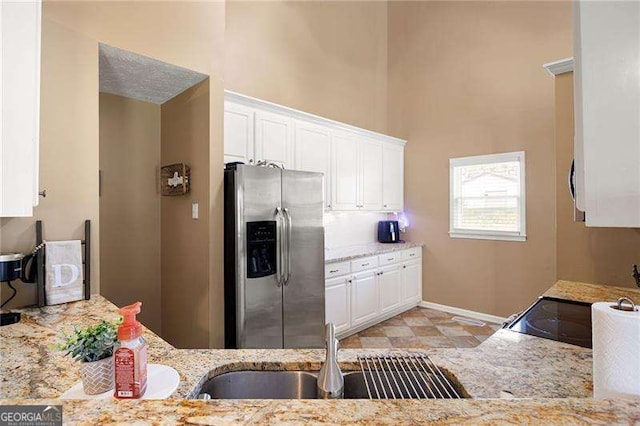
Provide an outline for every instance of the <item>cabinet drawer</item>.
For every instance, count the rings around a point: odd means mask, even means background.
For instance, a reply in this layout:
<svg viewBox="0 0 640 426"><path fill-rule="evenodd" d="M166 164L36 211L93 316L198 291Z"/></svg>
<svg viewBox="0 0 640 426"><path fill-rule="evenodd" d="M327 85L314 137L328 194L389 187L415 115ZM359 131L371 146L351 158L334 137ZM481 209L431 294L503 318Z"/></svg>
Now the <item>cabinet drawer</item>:
<svg viewBox="0 0 640 426"><path fill-rule="evenodd" d="M379 264L381 266L387 265L399 262L402 260L402 252L398 251L394 251L396 252L392 252L385 254L383 254L378 256Z"/></svg>
<svg viewBox="0 0 640 426"><path fill-rule="evenodd" d="M351 271L351 264L348 260L344 262L340 262L325 264L325 279L329 279L337 276L349 274Z"/></svg>
<svg viewBox="0 0 640 426"><path fill-rule="evenodd" d="M377 267L378 265L378 256L372 256L351 261L351 271L354 273L365 270Z"/></svg>
<svg viewBox="0 0 640 426"><path fill-rule="evenodd" d="M410 260L420 258L422 249L421 247L416 247L414 248L402 251L402 260Z"/></svg>

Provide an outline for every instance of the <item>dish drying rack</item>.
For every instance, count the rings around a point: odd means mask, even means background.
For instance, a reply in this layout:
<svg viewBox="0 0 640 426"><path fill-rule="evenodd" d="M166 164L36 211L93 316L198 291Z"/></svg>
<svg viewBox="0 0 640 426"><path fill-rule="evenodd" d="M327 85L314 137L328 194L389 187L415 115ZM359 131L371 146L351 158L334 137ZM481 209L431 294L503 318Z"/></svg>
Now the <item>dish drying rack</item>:
<svg viewBox="0 0 640 426"><path fill-rule="evenodd" d="M399 355L392 354L384 356L357 356L369 399L460 399L464 397L461 391L449 380L438 366L426 355L421 354Z"/></svg>

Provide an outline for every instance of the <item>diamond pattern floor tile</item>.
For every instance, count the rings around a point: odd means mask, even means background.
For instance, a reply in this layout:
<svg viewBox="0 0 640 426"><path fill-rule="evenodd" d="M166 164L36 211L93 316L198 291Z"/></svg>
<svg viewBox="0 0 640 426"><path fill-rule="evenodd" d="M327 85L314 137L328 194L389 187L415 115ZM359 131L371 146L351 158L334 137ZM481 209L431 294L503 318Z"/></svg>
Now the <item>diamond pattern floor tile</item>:
<svg viewBox="0 0 640 426"><path fill-rule="evenodd" d="M452 320L455 315L431 309L417 307L341 340L340 346L344 348L468 348L477 346L497 330L501 328L501 324L487 323L483 326L475 326Z"/></svg>

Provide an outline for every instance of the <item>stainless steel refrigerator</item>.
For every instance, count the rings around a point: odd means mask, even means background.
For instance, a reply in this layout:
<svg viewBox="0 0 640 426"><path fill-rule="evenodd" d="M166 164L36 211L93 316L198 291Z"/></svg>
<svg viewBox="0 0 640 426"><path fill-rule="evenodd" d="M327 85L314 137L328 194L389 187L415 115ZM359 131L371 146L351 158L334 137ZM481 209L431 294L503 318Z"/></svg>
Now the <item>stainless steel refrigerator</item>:
<svg viewBox="0 0 640 426"><path fill-rule="evenodd" d="M325 319L323 197L324 191L322 174L230 163L225 169L224 197L225 201L225 249L225 348L320 348L324 346L323 336Z"/></svg>

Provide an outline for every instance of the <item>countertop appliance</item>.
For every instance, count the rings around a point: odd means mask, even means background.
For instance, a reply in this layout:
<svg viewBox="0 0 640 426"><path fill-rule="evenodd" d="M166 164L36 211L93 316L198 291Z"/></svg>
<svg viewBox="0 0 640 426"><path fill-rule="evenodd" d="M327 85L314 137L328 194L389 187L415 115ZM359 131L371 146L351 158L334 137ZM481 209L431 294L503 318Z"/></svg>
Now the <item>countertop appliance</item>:
<svg viewBox="0 0 640 426"><path fill-rule="evenodd" d="M388 220L386 221L378 221L378 241L381 243L399 243L403 241L400 239L400 235L399 221Z"/></svg>
<svg viewBox="0 0 640 426"><path fill-rule="evenodd" d="M10 253L6 254L0 254L0 282L7 282L19 279L21 277L22 267L22 263L24 255L20 253Z"/></svg>
<svg viewBox="0 0 640 426"><path fill-rule="evenodd" d="M10 282L21 278L22 272L24 255L19 253L9 253L7 254L0 254L0 283L6 282L12 291L12 295L3 302L1 303L0 308L3 307L16 296L17 292L16 288ZM21 313L4 312L0 314L0 326L10 325L19 322L21 318Z"/></svg>
<svg viewBox="0 0 640 426"><path fill-rule="evenodd" d="M587 348L592 348L591 304L587 303L560 299L542 296L516 319L506 327L512 331L562 342Z"/></svg>
<svg viewBox="0 0 640 426"><path fill-rule="evenodd" d="M224 196L225 202L224 228L225 306L225 348L324 348L325 311L323 199L323 175L319 173L283 170L277 167L259 166L230 163L225 166Z"/></svg>

